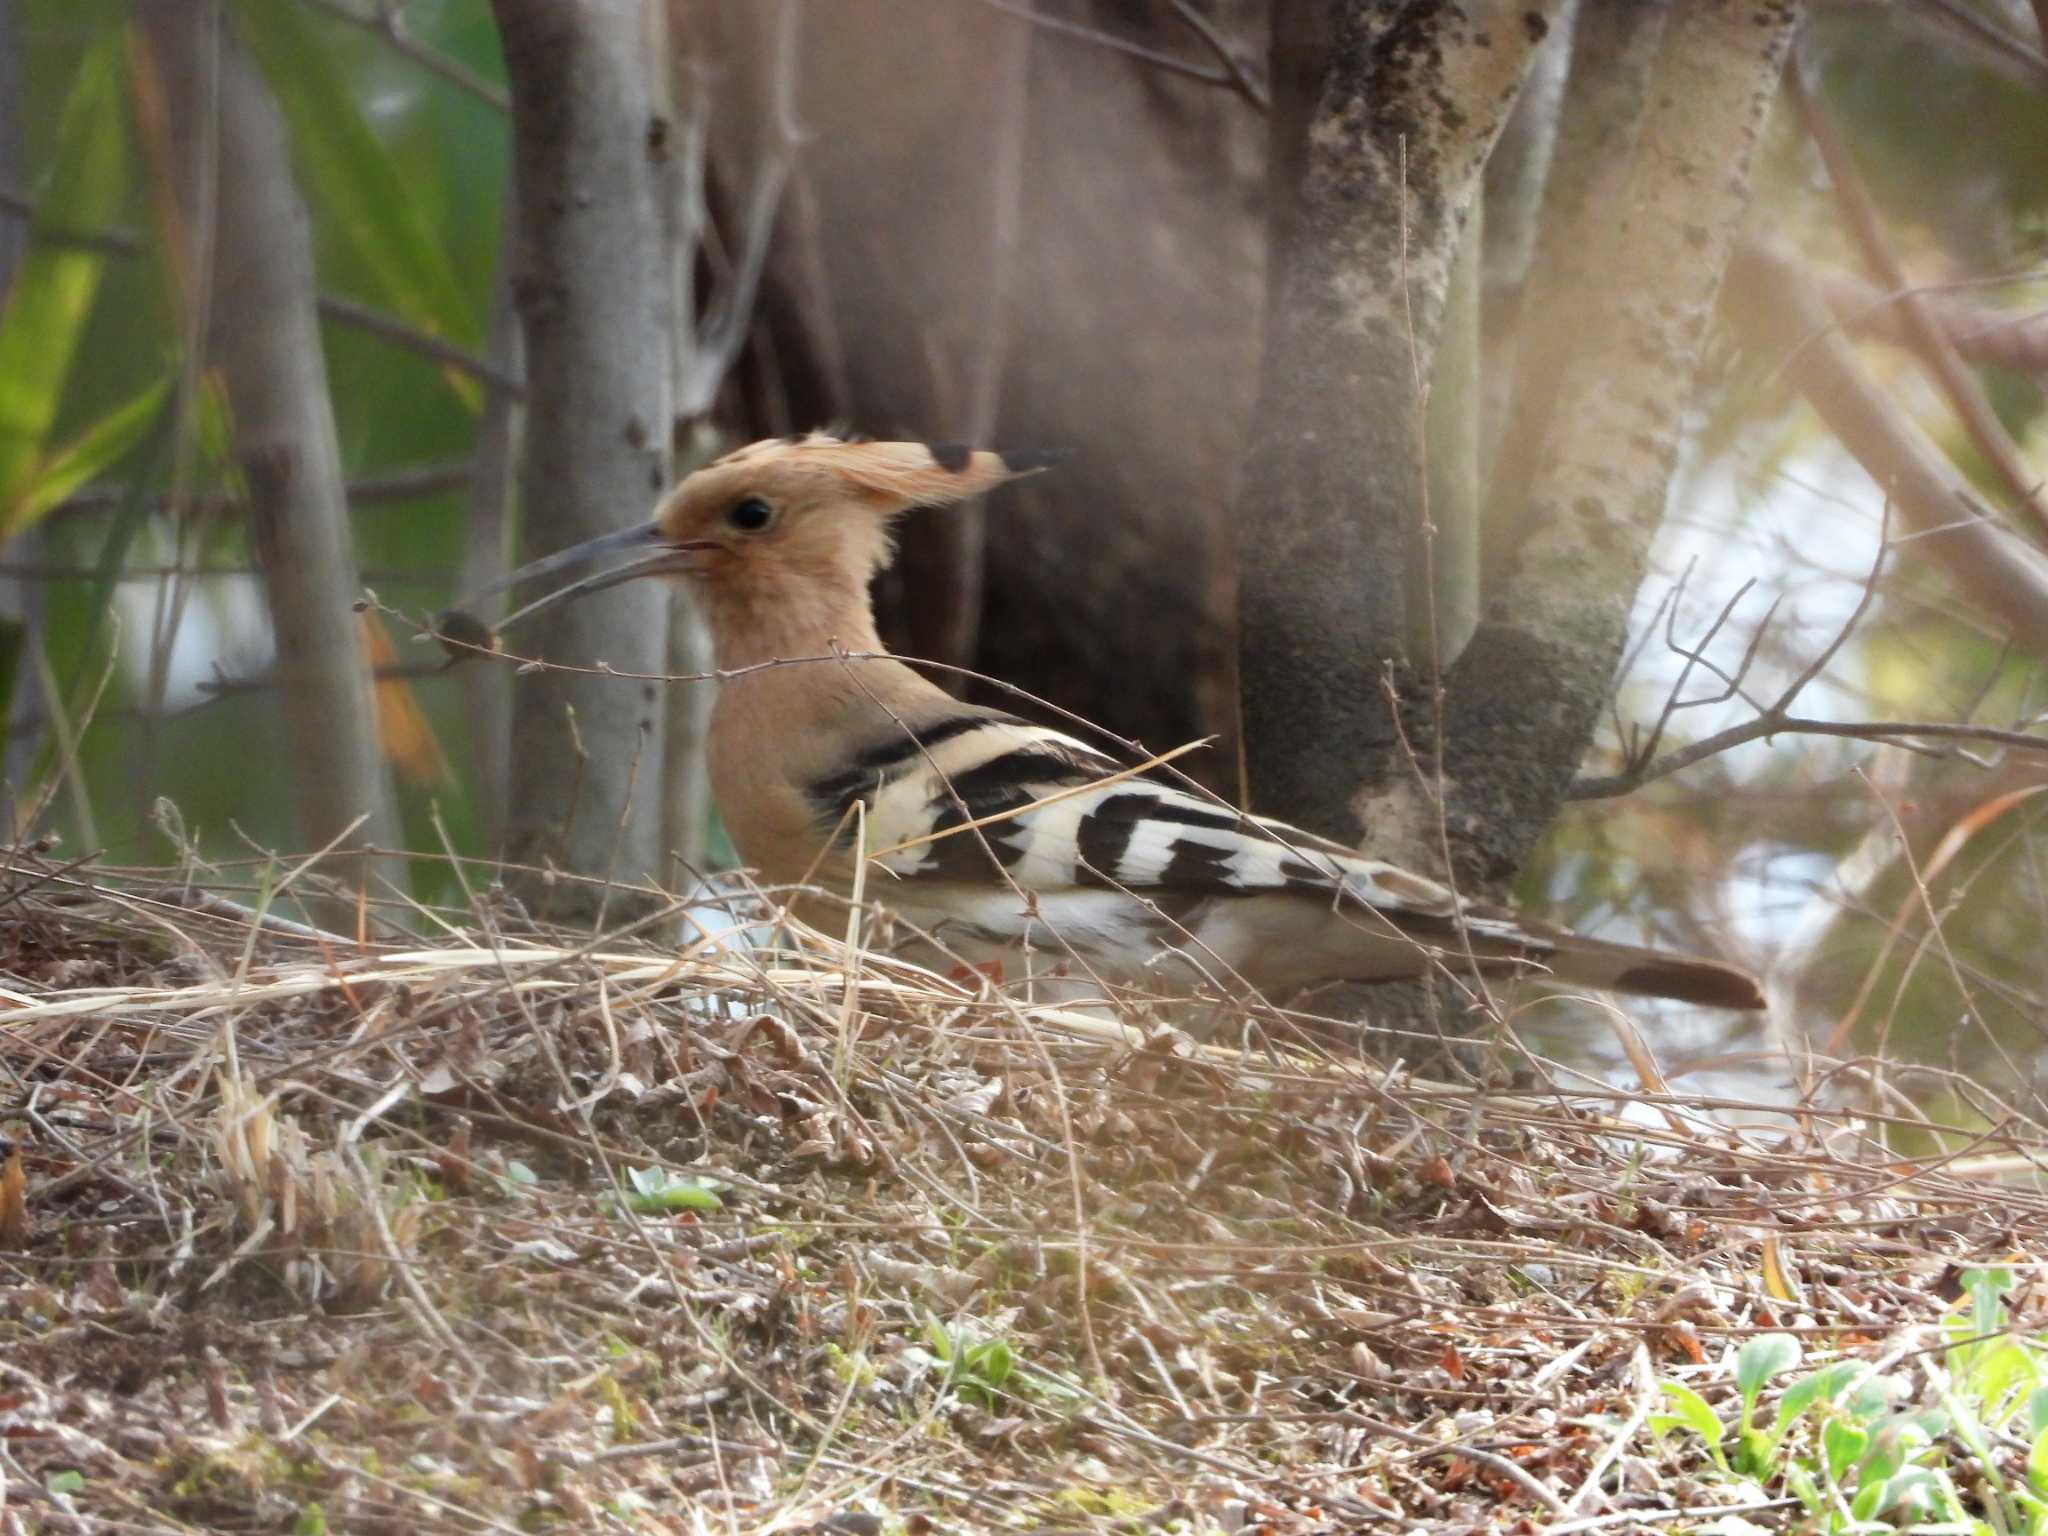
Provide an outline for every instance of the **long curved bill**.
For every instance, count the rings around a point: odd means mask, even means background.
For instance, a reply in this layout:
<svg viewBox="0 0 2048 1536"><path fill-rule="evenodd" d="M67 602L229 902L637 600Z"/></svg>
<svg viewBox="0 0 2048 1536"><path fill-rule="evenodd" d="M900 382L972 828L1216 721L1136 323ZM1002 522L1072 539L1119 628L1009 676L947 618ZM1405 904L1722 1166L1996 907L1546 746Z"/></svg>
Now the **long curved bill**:
<svg viewBox="0 0 2048 1536"><path fill-rule="evenodd" d="M542 612L608 588L647 576L675 573L689 569L696 553L714 546L708 541L671 542L656 523L651 522L589 539L523 566L475 593L437 618L436 632L463 647L495 649L499 633ZM494 629L472 615L479 601L534 580L627 551L638 552L635 558L544 593L500 620Z"/></svg>

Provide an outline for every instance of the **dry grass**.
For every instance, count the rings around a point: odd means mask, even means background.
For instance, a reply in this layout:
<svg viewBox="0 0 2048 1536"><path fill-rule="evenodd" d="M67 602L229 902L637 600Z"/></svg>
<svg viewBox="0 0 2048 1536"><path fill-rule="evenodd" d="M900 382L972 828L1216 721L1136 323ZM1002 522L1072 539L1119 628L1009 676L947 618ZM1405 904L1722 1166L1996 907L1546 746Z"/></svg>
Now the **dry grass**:
<svg viewBox="0 0 2048 1536"><path fill-rule="evenodd" d="M2048 1165L2048 1137L1992 1104L1972 1129L1890 1120L1826 1098L1731 1129L1719 1107L1671 1096L1631 1126L1611 1094L1428 1083L1300 1044L1231 1049L1012 1001L879 959L802 930L777 951L500 937L488 896L426 944L355 945L268 925L153 873L67 868L17 849L0 901L0 1249L0 1531L955 1530L1684 1529L1730 1501L1688 1450L1645 1429L1659 1376L1725 1395L1728 1344L1765 1329L1801 1334L1810 1357L1910 1351L1952 1299L1963 1267L2043 1254L2048 1196L1990 1176ZM2011 1305L2048 1308L2037 1280Z"/></svg>

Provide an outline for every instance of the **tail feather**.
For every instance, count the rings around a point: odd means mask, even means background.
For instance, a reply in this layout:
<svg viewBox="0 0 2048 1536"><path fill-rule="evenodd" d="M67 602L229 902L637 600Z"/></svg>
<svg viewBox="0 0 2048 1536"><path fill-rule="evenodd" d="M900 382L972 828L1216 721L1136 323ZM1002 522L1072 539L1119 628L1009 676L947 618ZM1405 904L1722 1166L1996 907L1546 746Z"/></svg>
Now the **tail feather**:
<svg viewBox="0 0 2048 1536"><path fill-rule="evenodd" d="M1630 994L1664 998L1703 1006L1752 1011L1764 1010L1768 1004L1759 979L1739 967L1716 960L1608 942L1570 934L1544 935L1554 947L1544 960L1556 980L1572 985Z"/></svg>

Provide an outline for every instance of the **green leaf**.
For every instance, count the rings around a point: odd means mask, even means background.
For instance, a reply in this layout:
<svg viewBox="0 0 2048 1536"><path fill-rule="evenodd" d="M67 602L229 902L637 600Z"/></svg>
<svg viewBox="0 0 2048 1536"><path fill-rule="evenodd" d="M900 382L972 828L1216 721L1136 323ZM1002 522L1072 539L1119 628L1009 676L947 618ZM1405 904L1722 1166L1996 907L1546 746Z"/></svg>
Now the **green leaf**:
<svg viewBox="0 0 2048 1536"><path fill-rule="evenodd" d="M77 1470L64 1470L49 1474L45 1481L45 1489L52 1494L75 1494L83 1491L85 1484L85 1476Z"/></svg>
<svg viewBox="0 0 2048 1536"><path fill-rule="evenodd" d="M479 333L475 305L421 212L408 175L365 120L354 87L337 66L331 40L308 23L304 7L270 0L235 0L236 33L261 65L291 129L295 155L309 195L345 236L377 287L376 299L416 327L457 342L473 345ZM482 398L473 380L445 375L473 410Z"/></svg>
<svg viewBox="0 0 2048 1536"><path fill-rule="evenodd" d="M1995 1334L2003 1329L2006 1320L2001 1298L2015 1285L2015 1276L2009 1268L1970 1270L1962 1276L1960 1284L1970 1300L1973 1331L1979 1334Z"/></svg>
<svg viewBox="0 0 2048 1536"><path fill-rule="evenodd" d="M1742 1400L1741 1426L1746 1429L1750 1425L1757 1397L1764 1383L1778 1374L1797 1365L1802 1357L1801 1347L1794 1336L1783 1333L1770 1333L1751 1338L1741 1347L1736 1360L1736 1381Z"/></svg>
<svg viewBox="0 0 2048 1536"><path fill-rule="evenodd" d="M623 1193L626 1207L639 1214L664 1214L682 1210L713 1212L722 1209L723 1203L716 1192L698 1180L673 1176L664 1168L651 1167L643 1169L628 1169L628 1180L632 1187Z"/></svg>
<svg viewBox="0 0 2048 1536"><path fill-rule="evenodd" d="M323 1508L318 1502L311 1502L301 1508L293 1526L294 1536L327 1536L328 1526Z"/></svg>
<svg viewBox="0 0 2048 1536"><path fill-rule="evenodd" d="M2034 1436L2028 1457L2026 1468L2028 1485L2034 1493L2048 1499L2048 1427L2044 1427Z"/></svg>
<svg viewBox="0 0 2048 1536"><path fill-rule="evenodd" d="M2000 1338L1988 1341L1965 1375L1956 1382L1958 1391L1967 1399L1974 1399L1978 1411L1990 1421L2002 1424L2012 1416L2012 1407L2041 1385L2042 1369L2035 1350L2015 1339Z"/></svg>
<svg viewBox="0 0 2048 1536"><path fill-rule="evenodd" d="M74 244L31 240L0 310L0 508L12 507L42 456L103 275L106 253ZM108 228L125 206L129 153L122 67L126 33L117 29L87 51L59 118L52 168L38 205L37 227L54 230L96 231Z"/></svg>
<svg viewBox="0 0 2048 1536"><path fill-rule="evenodd" d="M2026 1423L2030 1432L2036 1435L2048 1430L2048 1387L2043 1387L2030 1395L2026 1406L2025 1415Z"/></svg>
<svg viewBox="0 0 2048 1536"><path fill-rule="evenodd" d="M1870 1436L1862 1427L1839 1420L1830 1420L1822 1426L1821 1439L1824 1463L1829 1479L1839 1484L1849 1468L1859 1461L1868 1447Z"/></svg>
<svg viewBox="0 0 2048 1536"><path fill-rule="evenodd" d="M1716 1464L1726 1471L1727 1463L1720 1448L1725 1431L1713 1409L1698 1393L1680 1383L1660 1380L1659 1385L1663 1393L1672 1400L1676 1410L1675 1419L1705 1441Z"/></svg>
<svg viewBox="0 0 2048 1536"><path fill-rule="evenodd" d="M119 461L145 437L169 394L169 377L154 382L130 400L113 409L34 465L10 501L0 505L0 539L9 538L32 526L57 505Z"/></svg>
<svg viewBox="0 0 2048 1536"><path fill-rule="evenodd" d="M1845 1360L1836 1362L1793 1383L1782 1393L1777 1406L1775 1423L1780 1434L1798 1417L1816 1403L1834 1403L1866 1368L1861 1361Z"/></svg>
<svg viewBox="0 0 2048 1536"><path fill-rule="evenodd" d="M1767 1478L1773 1469L1776 1439L1753 1427L1745 1427L1738 1430L1732 1465L1739 1474L1761 1480Z"/></svg>
<svg viewBox="0 0 2048 1536"><path fill-rule="evenodd" d="M1010 1379L1014 1365L1014 1358L1009 1345L1003 1339L995 1339L978 1346L967 1356L966 1370L991 1387L1000 1388Z"/></svg>

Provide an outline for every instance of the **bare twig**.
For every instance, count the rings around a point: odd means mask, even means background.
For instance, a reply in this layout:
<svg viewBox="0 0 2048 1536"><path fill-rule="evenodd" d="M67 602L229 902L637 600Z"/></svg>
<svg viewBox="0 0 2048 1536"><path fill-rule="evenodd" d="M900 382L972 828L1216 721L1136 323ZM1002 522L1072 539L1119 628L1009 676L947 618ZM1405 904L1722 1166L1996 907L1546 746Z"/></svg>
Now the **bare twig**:
<svg viewBox="0 0 2048 1536"><path fill-rule="evenodd" d="M381 38L392 50L500 112L510 111L509 97L504 89L476 74L459 62L417 41L405 29L400 7L390 3L378 4L373 12L365 12L347 0L307 0L311 4L337 18Z"/></svg>
<svg viewBox="0 0 2048 1536"><path fill-rule="evenodd" d="M325 318L369 334L471 376L517 398L524 394L524 379L476 353L424 331L396 317L358 301L328 292L318 298L319 313Z"/></svg>
<svg viewBox="0 0 2048 1536"><path fill-rule="evenodd" d="M2038 85L2048 81L2048 54L1993 23L1977 10L1957 0L1918 0L1918 7L1933 22L1968 40L2016 73Z"/></svg>
<svg viewBox="0 0 2048 1536"><path fill-rule="evenodd" d="M1234 81L1237 92L1262 112L1269 111L1270 103L1264 85L1220 34L1212 21L1198 10L1191 0L1171 0L1175 13L1200 39L1216 58L1218 67Z"/></svg>
<svg viewBox="0 0 2048 1536"><path fill-rule="evenodd" d="M1815 268L1812 274L1832 311L1847 329L1905 346L1910 341L1900 307L1903 297L1917 296L1922 310L1940 330L1952 348L1968 360L2037 376L2048 374L2048 311L2006 311L1970 303L1956 296L1958 292L1996 284L2037 281L2040 274L2029 272L2010 277L1952 283L1922 284L1888 292L1847 272Z"/></svg>
<svg viewBox="0 0 2048 1536"><path fill-rule="evenodd" d="M1822 673L1861 624L1876 596L1879 579L1889 552L1890 507L1888 502L1878 550L1855 607L1827 644L1768 705L1757 704L1741 691L1779 605L1776 598L1754 631L1742 657L1732 674L1713 662L1704 654L1756 582L1745 581L1723 607L1704 635L1691 647L1680 645L1673 634L1677 608L1675 597L1668 605L1665 625L1667 647L1685 662L1647 739L1631 746L1626 767L1617 775L1576 781L1570 791L1571 798L1594 798L1623 793L1711 755L1686 748L1661 758L1656 754L1672 716L1680 710L1722 703L1739 694L1757 710L1757 719L1748 723L1749 733L1723 732L1708 740L1724 742L1716 751L1781 732L1796 733L1791 708L1802 692ZM1695 665L1713 673L1725 684L1719 693L1687 699L1681 695ZM1879 731L1869 739L1886 740L1923 733Z"/></svg>
<svg viewBox="0 0 2048 1536"><path fill-rule="evenodd" d="M1869 375L1796 258L1754 244L1739 251L1729 273L1730 312L1745 330L1750 345L1781 363L1848 449L1880 485L1926 555L1948 567L1963 588L2007 630L2015 644L2033 655L2048 654L2048 557L1990 518L1949 460ZM1786 337L1800 338L1787 353Z"/></svg>
<svg viewBox="0 0 2048 1536"><path fill-rule="evenodd" d="M1899 306L1909 344L1938 382L1973 444L2005 484L2006 492L2027 515L2038 535L2048 535L2048 509L2040 500L2038 478L2025 467L2018 448L1942 329L1910 284L1848 148L1808 88L1800 63L1795 57L1786 70L1786 85L1808 134L1820 152L1847 222L1876 278L1899 295Z"/></svg>
<svg viewBox="0 0 2048 1536"><path fill-rule="evenodd" d="M1577 780L1570 788L1571 799L1592 799L1620 795L1739 745L1784 733L1870 741L1913 749L1916 742L1937 740L1980 744L2048 754L2048 738L2018 731L1953 722L1870 721L1844 722L1769 712L1673 752L1641 768L1612 776Z"/></svg>
<svg viewBox="0 0 2048 1536"><path fill-rule="evenodd" d="M345 295L321 291L316 300L322 318L359 331L462 372L501 389L523 394L524 380L467 349L425 331L400 318ZM140 256L148 246L142 234L123 228L85 230L38 224L30 231L34 240L126 257ZM31 220L38 210L35 200L11 188L0 187L0 210Z"/></svg>
<svg viewBox="0 0 2048 1536"><path fill-rule="evenodd" d="M1037 12L1016 0L981 0L981 3L1051 33L1122 54L1173 75L1224 88L1244 98L1263 113L1270 106L1264 88L1231 53L1210 24L1182 0L1176 0L1175 11L1221 61L1221 68L1209 68L1100 30Z"/></svg>
<svg viewBox="0 0 2048 1536"><path fill-rule="evenodd" d="M416 466L350 482L344 487L351 506L379 505L414 500L462 489L468 482L472 471L469 460ZM132 487L117 484L92 486L77 493L53 510L52 516L102 515L123 509L134 495ZM150 498L150 510L161 513L177 510L215 512L240 511L247 503L224 491L175 500L167 496Z"/></svg>

